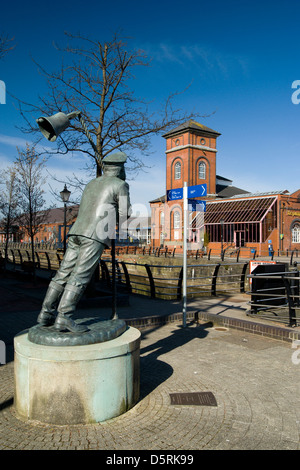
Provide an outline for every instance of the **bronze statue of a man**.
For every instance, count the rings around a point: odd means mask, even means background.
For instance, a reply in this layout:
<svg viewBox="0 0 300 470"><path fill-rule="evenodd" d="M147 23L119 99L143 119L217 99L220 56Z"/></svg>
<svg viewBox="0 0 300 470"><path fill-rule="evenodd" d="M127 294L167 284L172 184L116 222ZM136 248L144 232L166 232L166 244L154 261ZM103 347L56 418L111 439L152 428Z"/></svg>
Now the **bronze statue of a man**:
<svg viewBox="0 0 300 470"><path fill-rule="evenodd" d="M116 216L119 216L119 224L130 216L131 210L129 191L129 187L125 180L126 176L124 166L127 157L122 151L110 155L103 159L103 175L89 182L83 192L77 219L68 235L69 239L67 249L59 269L50 284L43 302L42 308L37 320L41 326L54 326L58 331L68 330L72 332L83 332L87 330L86 326L78 325L71 317L84 291L91 279L104 249L111 245L111 238L115 236L115 228L118 221Z"/></svg>

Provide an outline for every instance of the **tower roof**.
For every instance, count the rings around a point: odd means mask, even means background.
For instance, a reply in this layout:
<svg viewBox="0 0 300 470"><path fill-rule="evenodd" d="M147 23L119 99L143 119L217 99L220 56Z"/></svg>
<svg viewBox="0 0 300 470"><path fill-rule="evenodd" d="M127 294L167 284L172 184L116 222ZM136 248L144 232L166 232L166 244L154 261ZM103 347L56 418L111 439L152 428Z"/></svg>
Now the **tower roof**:
<svg viewBox="0 0 300 470"><path fill-rule="evenodd" d="M166 138L170 137L182 132L190 130L200 134L202 135L206 134L217 136L221 135L220 133L197 122L191 119L182 124L174 129L169 131L162 136Z"/></svg>

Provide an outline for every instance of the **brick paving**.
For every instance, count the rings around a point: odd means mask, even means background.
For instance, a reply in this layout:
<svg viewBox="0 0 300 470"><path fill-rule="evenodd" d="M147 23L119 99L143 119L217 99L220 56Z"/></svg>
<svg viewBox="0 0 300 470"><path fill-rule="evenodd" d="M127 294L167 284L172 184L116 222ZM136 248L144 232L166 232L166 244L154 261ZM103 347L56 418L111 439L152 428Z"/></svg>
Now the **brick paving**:
<svg viewBox="0 0 300 470"><path fill-rule="evenodd" d="M2 298L0 314L1 325L0 338L7 346L7 363L0 366L0 450L104 450L108 451L135 450L167 451L226 450L299 450L300 396L300 365L292 361L293 350L291 341L275 339L270 335L255 334L253 330L224 327L224 321L228 318L248 324L255 324L245 314L243 299L223 302L218 299L209 299L189 303L187 328L183 328L180 313L180 303L153 300L132 296L129 300L129 306L119 306L118 311L119 317L130 318L132 323L138 318L142 327L141 356L141 391L139 401L132 409L120 416L102 423L86 425L58 426L22 421L16 416L13 404L14 390L13 336L34 324L45 288L43 284L34 289L24 282L1 278L0 283ZM216 399L218 406L171 405L170 393L199 392L211 391ZM150 321L166 314L173 316L173 322ZM97 308L97 315L105 317L110 311L106 308ZM195 311L204 312L198 324L193 321ZM82 306L78 312L78 316L88 313ZM284 331L291 331L283 326L275 326ZM95 313L95 309L90 309L88 315ZM214 314L217 322L211 321Z"/></svg>

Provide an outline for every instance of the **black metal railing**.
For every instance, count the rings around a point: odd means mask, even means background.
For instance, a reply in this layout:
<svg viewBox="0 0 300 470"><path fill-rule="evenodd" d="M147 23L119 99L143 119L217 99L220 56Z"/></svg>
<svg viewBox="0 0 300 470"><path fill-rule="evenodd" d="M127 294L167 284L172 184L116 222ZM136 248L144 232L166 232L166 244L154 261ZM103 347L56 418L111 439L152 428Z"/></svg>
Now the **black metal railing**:
<svg viewBox="0 0 300 470"><path fill-rule="evenodd" d="M158 265L120 261L116 260L116 275L117 285L131 293L135 293L149 296L152 298L160 298L174 300L180 300L182 296L183 266L179 265ZM190 298L206 295L211 295L215 296L219 293L230 293L245 292L246 275L248 263L242 263L222 264L218 263L216 264L195 264L187 266L187 296ZM112 272L112 262L110 258L102 259L100 263L101 267L102 279L106 281L108 286L111 286Z"/></svg>
<svg viewBox="0 0 300 470"><path fill-rule="evenodd" d="M246 293L252 296L249 302L250 308L249 315L255 315L278 322L287 322L289 326L293 327L297 326L297 320L299 321L300 304L299 287L299 280L300 282L299 272L295 267L289 271L269 273L254 273L247 276L250 280L250 291Z"/></svg>
<svg viewBox="0 0 300 470"><path fill-rule="evenodd" d="M287 322L291 326L297 326L300 307L299 284L300 277L296 262L289 271L270 273L253 273L247 276L248 262L218 263L204 264L202 259L198 264L188 264L187 271L187 298L198 298L202 296L212 296L233 294L246 292L251 295L250 306L250 315L259 315L274 321ZM169 300L182 300L183 268L181 264L152 264L131 262L115 258L117 288L131 293ZM31 272L30 266L33 261L38 269L49 271L50 274L58 269L64 254L59 252L34 251L34 262L31 257L31 250L14 249L10 248L8 252L9 262L13 269L29 273ZM108 287L112 287L112 257L103 257L100 261L100 278ZM258 285L257 280L264 280L272 281L273 285L255 287Z"/></svg>
<svg viewBox="0 0 300 470"><path fill-rule="evenodd" d="M222 250L218 248L188 250L187 255L188 258L198 259L205 258L209 261L214 258L220 259L220 261L225 261L225 259L238 262L242 259L254 259L262 257L268 257L271 261L275 257L280 258L285 257L290 259L290 265L293 265L295 259L298 259L299 253L298 249L269 251L265 251L258 254L256 249L252 247L239 247L237 248L232 245L225 245ZM116 256L123 255L138 255L155 257L162 258L160 257L169 258L182 257L182 248L167 246L154 247L150 245L143 245L131 244L129 245L116 245ZM35 252L54 252L61 248L61 243L51 242L36 242L34 245ZM11 250L31 251L31 243L27 242L9 242L8 248ZM5 242L1 242L0 248L4 252Z"/></svg>
<svg viewBox="0 0 300 470"><path fill-rule="evenodd" d="M153 264L130 262L116 258L116 281L118 286L128 292L146 295L152 298L160 298L174 300L181 300L182 292L183 270L182 264ZM207 295L215 296L219 293L236 293L245 291L247 263L218 263L204 264L188 264L187 275L187 294L189 298ZM33 261L31 251L11 248L8 251L8 259L14 270L30 273L34 262L37 269L49 271L50 274L58 269L63 257L63 253L42 251L35 251ZM103 256L100 262L100 279L106 282L107 286L112 286L113 277L111 257Z"/></svg>
<svg viewBox="0 0 300 470"><path fill-rule="evenodd" d="M32 266L34 262L36 268L39 269L51 271L56 271L60 265L64 254L55 251L51 252L47 251L34 251L34 259L32 259L32 253L30 249L25 249L9 248L7 254L8 259L7 260L10 265L16 270L22 270L28 272L33 271ZM5 258L4 250L3 247L0 251L3 260Z"/></svg>

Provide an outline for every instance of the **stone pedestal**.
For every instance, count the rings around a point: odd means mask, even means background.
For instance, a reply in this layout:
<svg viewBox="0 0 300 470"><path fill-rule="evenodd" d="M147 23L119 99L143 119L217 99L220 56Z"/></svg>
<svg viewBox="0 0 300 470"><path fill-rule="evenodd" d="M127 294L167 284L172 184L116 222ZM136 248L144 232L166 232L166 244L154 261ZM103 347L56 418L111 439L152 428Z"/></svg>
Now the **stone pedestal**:
<svg viewBox="0 0 300 470"><path fill-rule="evenodd" d="M109 341L95 344L58 347L36 344L29 341L27 332L21 333L14 338L15 352L15 409L20 418L59 425L82 424L101 422L120 415L128 410L138 401L139 393L140 332L136 328L129 327L121 336Z"/></svg>

